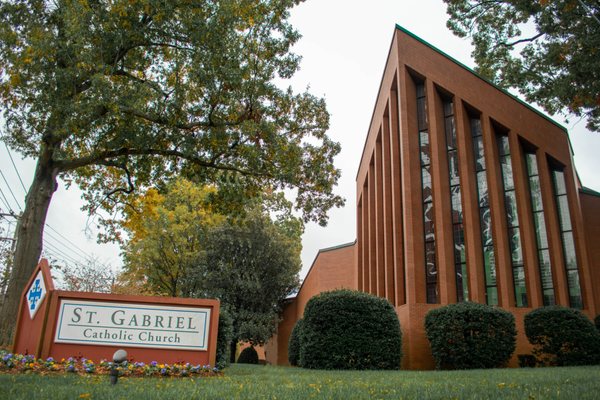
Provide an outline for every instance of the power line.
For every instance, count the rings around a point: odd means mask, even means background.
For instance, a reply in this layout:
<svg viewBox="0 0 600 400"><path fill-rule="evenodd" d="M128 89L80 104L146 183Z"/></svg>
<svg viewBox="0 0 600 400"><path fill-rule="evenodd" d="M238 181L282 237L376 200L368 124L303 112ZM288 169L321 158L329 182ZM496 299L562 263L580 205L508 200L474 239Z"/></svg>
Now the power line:
<svg viewBox="0 0 600 400"><path fill-rule="evenodd" d="M45 229L45 236L43 240L44 245L49 246L53 251L55 257L58 253L63 257L57 257L81 266L94 258L93 256L83 250L78 246L47 223L45 224L51 231ZM69 243L69 246L51 232L52 231ZM12 213L10 214L0 214L0 217L4 217L4 215L19 218ZM105 268L109 268L105 264L98 261L99 265ZM47 240L52 238L52 241Z"/></svg>
<svg viewBox="0 0 600 400"><path fill-rule="evenodd" d="M83 250L78 246L70 240L48 224L45 224L48 228L59 236L72 246L73 248L78 250L79 255L70 247L61 242L60 240L55 237L48 231L45 233L54 240L58 242L62 246L72 252L73 255L82 259L83 261L78 262L79 265L86 264L90 261L94 259L97 264L106 269L111 269L107 265L101 262L92 255Z"/></svg>
<svg viewBox="0 0 600 400"><path fill-rule="evenodd" d="M0 196L3 198L1 199L4 204L6 208L6 211L11 214L15 214L10 206L8 201L1 188L0 189Z"/></svg>
<svg viewBox="0 0 600 400"><path fill-rule="evenodd" d="M87 264L78 261L65 253L50 243L45 239L43 241L44 246L42 250L42 253L52 257L58 262L63 262L66 266L71 265L80 267L85 268ZM105 268L111 270L106 265L98 262L99 265Z"/></svg>
<svg viewBox="0 0 600 400"><path fill-rule="evenodd" d="M63 258L54 253L53 251L48 249L49 248L44 248L42 251L42 255L43 257L52 258L57 261L60 262L60 261L64 262ZM66 261L65 264L67 264Z"/></svg>
<svg viewBox="0 0 600 400"><path fill-rule="evenodd" d="M594 14L592 9L586 4L581 0L578 0L579 2L588 14L600 24L600 19Z"/></svg>
<svg viewBox="0 0 600 400"><path fill-rule="evenodd" d="M3 170L0 170L0 174L5 182L8 189L16 203L20 211L21 210L22 212L22 209L19 202L13 192L5 176L2 171Z"/></svg>
<svg viewBox="0 0 600 400"><path fill-rule="evenodd" d="M48 228L59 236L66 241L72 246L76 249L87 258L91 258L89 254L83 250L70 240L55 229L53 227L46 223L46 227L48 227Z"/></svg>
<svg viewBox="0 0 600 400"><path fill-rule="evenodd" d="M89 261L94 259L94 256L86 252L47 223L44 225L70 244L68 245L55 236L52 232L45 230L43 241L45 245L51 247L55 253L61 254L64 259L81 266L86 265ZM97 264L105 268L110 269L107 265L96 259ZM8 216L18 217L13 214L5 214ZM4 215L0 214L0 218ZM52 241L47 240L52 238Z"/></svg>
<svg viewBox="0 0 600 400"><path fill-rule="evenodd" d="M52 244L47 241L47 239L43 239L43 241L44 247L48 248L57 254L61 255L61 257L56 258L60 258L64 261L68 261L76 265L82 265L80 262L67 255L64 253L59 249Z"/></svg>
<svg viewBox="0 0 600 400"><path fill-rule="evenodd" d="M69 255L73 260L77 260L81 259L84 263L89 257L89 255L85 254L85 252L83 256L79 254L74 252L69 246L64 244L60 239L58 239L53 235L49 232L45 232L45 239L52 239L53 245L61 247L61 251L63 251Z"/></svg>
<svg viewBox="0 0 600 400"><path fill-rule="evenodd" d="M64 252L60 252L63 256L67 257L73 262L80 264L82 263L73 257L82 258L86 262L89 260L93 259L93 257L73 242L51 226L46 223L46 227L66 241L69 245L64 244L61 240L53 236L51 232L46 231L47 236L53 240L69 252L74 256L67 256ZM27 190L17 168L8 146L4 143L6 149L14 169L25 194L27 196ZM21 206L4 175L1 170L0 173L7 187L16 203L18 208L22 211ZM4 192L0 188L0 195L7 208L7 211L14 215L14 212ZM105 268L108 268L104 263L98 263ZM59 249L54 247L55 251L59 253Z"/></svg>
<svg viewBox="0 0 600 400"><path fill-rule="evenodd" d="M10 150L7 145L5 141L4 144L14 169L20 182L25 194L26 195L27 195L27 191L24 184L22 180L19 172L16 166L13 158L11 154Z"/></svg>

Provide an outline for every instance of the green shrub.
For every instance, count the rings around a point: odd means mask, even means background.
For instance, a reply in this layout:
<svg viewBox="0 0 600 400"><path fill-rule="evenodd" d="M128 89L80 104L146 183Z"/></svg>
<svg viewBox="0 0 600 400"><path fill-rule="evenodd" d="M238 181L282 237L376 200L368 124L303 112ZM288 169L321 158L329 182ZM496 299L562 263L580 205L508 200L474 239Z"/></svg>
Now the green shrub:
<svg viewBox="0 0 600 400"><path fill-rule="evenodd" d="M598 331L600 331L600 314L596 316L594 321L595 323L595 325Z"/></svg>
<svg viewBox="0 0 600 400"><path fill-rule="evenodd" d="M254 347L250 346L243 349L238 358L237 363L250 364L258 364L259 358L258 360L258 355Z"/></svg>
<svg viewBox="0 0 600 400"><path fill-rule="evenodd" d="M305 309L301 332L300 353L298 362L299 366L307 368L330 369L399 369L401 356L401 333L399 321L393 307L387 300L365 293L347 290L337 290L322 293L310 299Z"/></svg>
<svg viewBox="0 0 600 400"><path fill-rule="evenodd" d="M233 337L233 320L230 313L223 307L221 307L219 315L219 322L217 338L216 361L216 365L219 369L223 369L229 365L230 355L230 344Z"/></svg>
<svg viewBox="0 0 600 400"><path fill-rule="evenodd" d="M302 327L303 319L299 319L296 323L291 333L288 344L288 360L291 366L298 366L300 352L302 331Z"/></svg>
<svg viewBox="0 0 600 400"><path fill-rule="evenodd" d="M577 310L558 306L550 306L537 309L527 314L524 319L525 327L525 332L529 341L534 347L534 354L538 362L543 365L553 365L564 366L596 364L600 362L600 334L591 321L583 314Z"/></svg>
<svg viewBox="0 0 600 400"><path fill-rule="evenodd" d="M429 311L425 318L425 330L431 346L432 354L438 369L459 369L492 368L504 366L508 361L515 350L516 342L515 316L508 312L491 306L469 302L463 302L446 306Z"/></svg>

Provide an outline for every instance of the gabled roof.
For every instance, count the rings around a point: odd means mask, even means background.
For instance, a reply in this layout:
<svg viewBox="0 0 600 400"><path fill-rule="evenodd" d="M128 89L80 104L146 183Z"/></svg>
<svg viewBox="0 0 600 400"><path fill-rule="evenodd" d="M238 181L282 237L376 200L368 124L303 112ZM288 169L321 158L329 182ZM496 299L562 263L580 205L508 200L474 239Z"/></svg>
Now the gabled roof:
<svg viewBox="0 0 600 400"><path fill-rule="evenodd" d="M300 291L301 291L305 281L306 281L311 272L316 261L321 253L337 250L355 245L357 242L357 240L354 240L354 241L326 248L320 249L319 250L312 263L300 287L296 293L286 299L287 300L288 299L295 298Z"/></svg>
<svg viewBox="0 0 600 400"><path fill-rule="evenodd" d="M505 95L516 101L554 125L560 129L567 137L569 147L571 154L574 154L572 145L567 128L544 113L535 108L529 104L488 79L479 74L471 68L462 63L438 48L408 30L397 23L395 29L402 32L412 38L439 54L481 80L485 83L493 87ZM385 73L390 60L390 56L392 52L393 40L392 40L381 79L378 94L381 92ZM374 119L377 104L376 100L373 110L370 122L368 126L370 130ZM362 158L365 154L362 154L359 164L359 169L362 162ZM368 138L368 135L365 139L365 145ZM357 178L358 176L358 169L357 171Z"/></svg>
<svg viewBox="0 0 600 400"><path fill-rule="evenodd" d="M583 186L580 188L580 192L585 194L595 196L600 197L600 192L594 190Z"/></svg>
<svg viewBox="0 0 600 400"><path fill-rule="evenodd" d="M457 65L471 73L486 83L491 85L506 95L510 97L558 127L568 135L568 130L562 125L557 122L547 115L533 107L529 104L517 97L488 79L484 77L472 69L423 39L396 23L396 29L401 31L433 50L445 57Z"/></svg>

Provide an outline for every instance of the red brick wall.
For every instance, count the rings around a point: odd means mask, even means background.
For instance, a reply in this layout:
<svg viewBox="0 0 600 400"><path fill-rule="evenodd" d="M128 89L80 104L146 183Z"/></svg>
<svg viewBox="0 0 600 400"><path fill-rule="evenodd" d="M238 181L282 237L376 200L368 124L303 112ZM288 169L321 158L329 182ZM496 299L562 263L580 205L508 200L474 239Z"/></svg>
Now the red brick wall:
<svg viewBox="0 0 600 400"><path fill-rule="evenodd" d="M534 224L532 215L526 166L523 153L526 145L536 149L557 303L569 306L567 281L550 163L559 163L564 169L585 313L591 316L595 314L600 296L593 289L598 286L600 250L593 247L600 237L600 208L592 204L597 199L580 201L568 135L560 126L495 87L404 30L397 29L391 46L357 175L357 262L359 289L386 298L396 306L404 336L403 368L424 369L433 367L429 346L424 334L423 319L429 309L457 302L448 168L442 98L451 98L454 103L467 265L470 301L485 303L485 283L476 177L474 165L469 115L477 115L482 126L496 265L499 306L515 314L519 334L517 348L510 365L517 366L517 355L531 352L522 326L525 313L543 305ZM425 87L430 144L438 285L438 304L426 304L423 208L419 138L417 124L416 83L421 81ZM508 136L515 187L529 307L516 308L503 184L495 135L501 131Z"/></svg>
<svg viewBox="0 0 600 400"><path fill-rule="evenodd" d="M594 290L594 296L596 315L600 309L600 196L597 195L581 193L580 195L586 231L585 230L590 257L592 286ZM590 315L590 317L595 317L595 315Z"/></svg>

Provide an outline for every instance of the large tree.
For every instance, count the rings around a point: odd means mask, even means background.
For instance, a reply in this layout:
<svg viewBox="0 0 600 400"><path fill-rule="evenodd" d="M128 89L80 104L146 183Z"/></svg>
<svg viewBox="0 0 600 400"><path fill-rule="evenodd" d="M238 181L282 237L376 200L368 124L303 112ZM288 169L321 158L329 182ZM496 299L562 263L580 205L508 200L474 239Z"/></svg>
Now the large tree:
<svg viewBox="0 0 600 400"><path fill-rule="evenodd" d="M239 341L247 341L255 345L264 344L274 333L278 322L282 303L299 285L298 274L301 267L300 259L302 224L293 218L288 218L275 222L258 206L247 213L242 220L235 222L228 221L212 229L208 238L203 263L193 270L189 287L194 289L194 297L217 297L233 318L233 332L231 344L231 361L234 361L236 345Z"/></svg>
<svg viewBox="0 0 600 400"><path fill-rule="evenodd" d="M596 0L445 0L450 18L447 25L459 37L470 36L474 47L473 55L479 73L504 87L517 88L528 101L537 103L553 114L559 112L587 117L589 130L600 131L600 2Z"/></svg>
<svg viewBox="0 0 600 400"><path fill-rule="evenodd" d="M297 287L303 226L303 222L286 211L285 203L268 193L246 202L243 213L226 217L215 212L212 197L214 190L210 187L196 185L187 180L180 178L168 184L162 192L152 188L132 202L121 225L130 239L122 245L126 268L119 281L127 288L138 282L143 282L144 290L155 295L219 298L233 319L232 355L235 355L235 345L241 339L255 344L262 344L272 336L276 326L281 301ZM280 211L275 214L271 211L275 208Z"/></svg>
<svg viewBox="0 0 600 400"><path fill-rule="evenodd" d="M340 147L326 136L329 118L324 101L309 94L279 89L274 80L291 77L299 67L299 57L289 51L300 35L288 24L288 11L300 0L168 0L8 0L0 2L0 98L6 123L4 141L13 149L38 161L19 224L13 272L9 283L7 299L0 313L0 343L10 342L21 291L40 255L45 217L59 178L68 184L76 183L83 189L88 211L108 210L108 215L114 215L129 194L152 183L157 185L183 170L201 182L213 182L227 187L228 198L240 198L231 193L258 193L264 186L276 191L295 189L295 205L304 212L304 219L325 223L327 210L344 202L331 192L340 174L332 163Z"/></svg>

